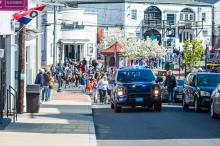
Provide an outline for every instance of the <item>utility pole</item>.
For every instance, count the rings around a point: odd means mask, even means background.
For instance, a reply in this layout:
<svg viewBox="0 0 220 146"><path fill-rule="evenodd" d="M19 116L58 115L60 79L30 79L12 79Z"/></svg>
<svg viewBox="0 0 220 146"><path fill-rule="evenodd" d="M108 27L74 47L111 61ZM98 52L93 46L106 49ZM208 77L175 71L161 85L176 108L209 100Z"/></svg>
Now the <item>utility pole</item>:
<svg viewBox="0 0 220 146"><path fill-rule="evenodd" d="M56 65L57 60L57 56L56 58L57 55L56 48L56 24L57 26L56 21L56 6L55 5L53 6L54 12L54 23L53 36L53 64Z"/></svg>
<svg viewBox="0 0 220 146"><path fill-rule="evenodd" d="M212 43L211 41L212 45L212 50L214 50L215 42L215 8L216 7L212 6Z"/></svg>
<svg viewBox="0 0 220 146"><path fill-rule="evenodd" d="M26 29L25 31L25 26L24 24L20 24L19 39L19 71L18 88L19 88L18 93L18 113L22 114L24 111L24 97L25 91L24 93L25 85L25 33Z"/></svg>

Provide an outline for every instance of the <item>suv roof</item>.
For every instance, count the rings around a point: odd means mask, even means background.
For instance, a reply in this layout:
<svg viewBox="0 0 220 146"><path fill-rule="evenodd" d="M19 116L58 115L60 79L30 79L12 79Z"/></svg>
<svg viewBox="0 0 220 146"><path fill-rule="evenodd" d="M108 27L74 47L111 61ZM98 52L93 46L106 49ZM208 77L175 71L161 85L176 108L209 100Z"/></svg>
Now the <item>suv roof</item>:
<svg viewBox="0 0 220 146"><path fill-rule="evenodd" d="M119 71L131 71L144 70L151 70L149 66L130 66L128 67L124 67L119 69Z"/></svg>
<svg viewBox="0 0 220 146"><path fill-rule="evenodd" d="M219 73L207 72L193 72L195 73L190 73L192 74L205 75L207 74L220 75Z"/></svg>

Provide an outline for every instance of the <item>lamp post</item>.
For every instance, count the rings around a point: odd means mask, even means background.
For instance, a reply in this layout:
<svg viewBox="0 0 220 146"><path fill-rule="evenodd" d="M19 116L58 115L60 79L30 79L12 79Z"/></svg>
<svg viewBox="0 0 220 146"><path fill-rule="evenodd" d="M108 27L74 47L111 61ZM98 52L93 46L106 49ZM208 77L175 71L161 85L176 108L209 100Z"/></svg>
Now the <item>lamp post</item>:
<svg viewBox="0 0 220 146"><path fill-rule="evenodd" d="M62 42L60 40L57 42L57 46L59 49L59 67L58 82L58 88L57 92L62 92L63 91L62 86L62 75L61 71L62 69L61 65L62 55L62 49L61 45L62 47Z"/></svg>

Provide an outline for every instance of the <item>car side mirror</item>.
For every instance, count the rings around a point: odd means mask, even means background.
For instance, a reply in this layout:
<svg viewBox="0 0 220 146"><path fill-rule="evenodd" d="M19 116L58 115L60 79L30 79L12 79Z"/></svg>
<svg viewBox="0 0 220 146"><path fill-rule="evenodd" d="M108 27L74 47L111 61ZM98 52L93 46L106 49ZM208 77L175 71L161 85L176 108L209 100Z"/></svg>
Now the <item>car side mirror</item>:
<svg viewBox="0 0 220 146"><path fill-rule="evenodd" d="M159 76L158 75L156 82L163 82L163 78Z"/></svg>
<svg viewBox="0 0 220 146"><path fill-rule="evenodd" d="M220 88L218 88L218 93L220 93Z"/></svg>

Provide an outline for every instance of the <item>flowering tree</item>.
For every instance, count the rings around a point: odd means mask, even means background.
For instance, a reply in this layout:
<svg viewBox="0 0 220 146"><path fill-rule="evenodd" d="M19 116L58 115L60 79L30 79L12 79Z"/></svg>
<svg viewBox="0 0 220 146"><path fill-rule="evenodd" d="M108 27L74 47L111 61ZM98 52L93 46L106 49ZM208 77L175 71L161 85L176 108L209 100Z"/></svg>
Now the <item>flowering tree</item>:
<svg viewBox="0 0 220 146"><path fill-rule="evenodd" d="M105 40L104 40L99 44L99 48L101 49L110 47L112 45L116 42L123 44L125 50L125 55L129 57L129 59L142 59L150 57L161 57L165 55L166 54L166 50L164 47L160 46L156 40L153 40L153 41L149 39L145 40L139 40L136 38L115 37L110 37Z"/></svg>

